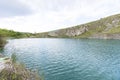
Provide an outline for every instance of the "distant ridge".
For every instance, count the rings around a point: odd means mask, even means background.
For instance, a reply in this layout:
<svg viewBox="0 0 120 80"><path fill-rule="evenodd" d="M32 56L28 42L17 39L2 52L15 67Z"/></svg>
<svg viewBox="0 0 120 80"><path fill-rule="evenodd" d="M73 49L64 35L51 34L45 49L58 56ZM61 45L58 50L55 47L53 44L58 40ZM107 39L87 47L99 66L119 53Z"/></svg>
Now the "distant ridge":
<svg viewBox="0 0 120 80"><path fill-rule="evenodd" d="M99 20L91 22L84 24L79 25L68 28L56 30L48 32L42 33L38 33L37 32L36 37L44 37L42 38L46 37L50 37L61 38L91 38L106 39L120 39L120 14L115 14L117 15L113 15L108 17L102 18Z"/></svg>
<svg viewBox="0 0 120 80"><path fill-rule="evenodd" d="M105 39L120 39L120 14L115 14L117 15L113 15L108 17L102 18L98 20L84 24L79 25L70 27L71 28L67 28L56 30L51 31L42 33L29 33L17 32L12 30L0 29L0 35L7 37L20 38L90 38Z"/></svg>
<svg viewBox="0 0 120 80"><path fill-rule="evenodd" d="M34 35L31 33L21 32L17 32L12 30L2 29L0 27L0 36L4 37L17 38L23 38L27 37L25 38L30 37Z"/></svg>

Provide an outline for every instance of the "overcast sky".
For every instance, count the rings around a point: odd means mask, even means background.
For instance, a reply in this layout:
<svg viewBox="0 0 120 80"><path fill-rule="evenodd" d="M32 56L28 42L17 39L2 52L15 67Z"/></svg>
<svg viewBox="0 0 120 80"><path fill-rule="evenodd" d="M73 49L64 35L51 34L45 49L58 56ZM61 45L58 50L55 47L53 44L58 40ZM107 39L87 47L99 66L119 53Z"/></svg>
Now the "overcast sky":
<svg viewBox="0 0 120 80"><path fill-rule="evenodd" d="M80 24L95 20L111 15L120 13L120 0L0 0L0 28L5 28L23 32L43 32L58 29L62 28L69 27Z"/></svg>

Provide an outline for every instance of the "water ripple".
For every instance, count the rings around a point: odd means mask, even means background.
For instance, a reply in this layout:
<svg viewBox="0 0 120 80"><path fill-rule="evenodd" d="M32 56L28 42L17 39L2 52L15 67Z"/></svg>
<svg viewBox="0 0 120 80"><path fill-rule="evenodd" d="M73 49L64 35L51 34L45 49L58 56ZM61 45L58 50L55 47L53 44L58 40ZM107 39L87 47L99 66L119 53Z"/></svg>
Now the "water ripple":
<svg viewBox="0 0 120 80"><path fill-rule="evenodd" d="M43 39L36 38L34 39L17 39L9 40L9 42L5 47L4 53L7 55L12 55L10 54L14 52L16 53L19 60L20 61L25 63L28 68L33 69L31 70L37 69L44 74L45 80L120 80L120 40L99 40L93 39L95 40L89 39L47 39L49 38Z"/></svg>

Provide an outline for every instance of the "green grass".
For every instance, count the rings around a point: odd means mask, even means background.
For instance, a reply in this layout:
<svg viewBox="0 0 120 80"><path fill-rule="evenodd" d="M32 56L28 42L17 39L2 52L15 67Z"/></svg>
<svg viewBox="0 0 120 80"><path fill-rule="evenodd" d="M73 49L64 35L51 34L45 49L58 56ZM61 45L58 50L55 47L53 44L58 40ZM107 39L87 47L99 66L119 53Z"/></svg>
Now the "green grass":
<svg viewBox="0 0 120 80"><path fill-rule="evenodd" d="M76 38L87 38L93 35L94 34L100 33L107 27L103 26L99 26L101 27L96 27L94 30L94 28L90 30L89 30L82 34L78 36L73 37Z"/></svg>
<svg viewBox="0 0 120 80"><path fill-rule="evenodd" d="M17 57L15 53L14 52L11 56L11 60L13 64L16 63L17 59Z"/></svg>
<svg viewBox="0 0 120 80"><path fill-rule="evenodd" d="M1 35L5 37L20 38L29 37L33 35L32 33L19 32L18 32L11 30L4 29L0 29L0 35Z"/></svg>
<svg viewBox="0 0 120 80"><path fill-rule="evenodd" d="M115 34L116 33L120 33L120 26L118 27L114 27L103 33Z"/></svg>

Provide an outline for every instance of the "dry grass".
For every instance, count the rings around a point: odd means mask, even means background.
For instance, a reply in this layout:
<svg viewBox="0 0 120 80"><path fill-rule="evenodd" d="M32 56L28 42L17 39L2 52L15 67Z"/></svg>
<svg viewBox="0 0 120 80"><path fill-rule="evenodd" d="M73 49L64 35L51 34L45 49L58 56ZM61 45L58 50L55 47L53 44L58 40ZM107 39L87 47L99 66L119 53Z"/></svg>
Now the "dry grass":
<svg viewBox="0 0 120 80"><path fill-rule="evenodd" d="M0 72L0 80L42 80L39 76L37 72L33 72L25 68L26 67L22 64L18 63L15 61L16 59L15 55L12 55L11 61L6 63L6 68ZM13 57L14 60L12 60Z"/></svg>

